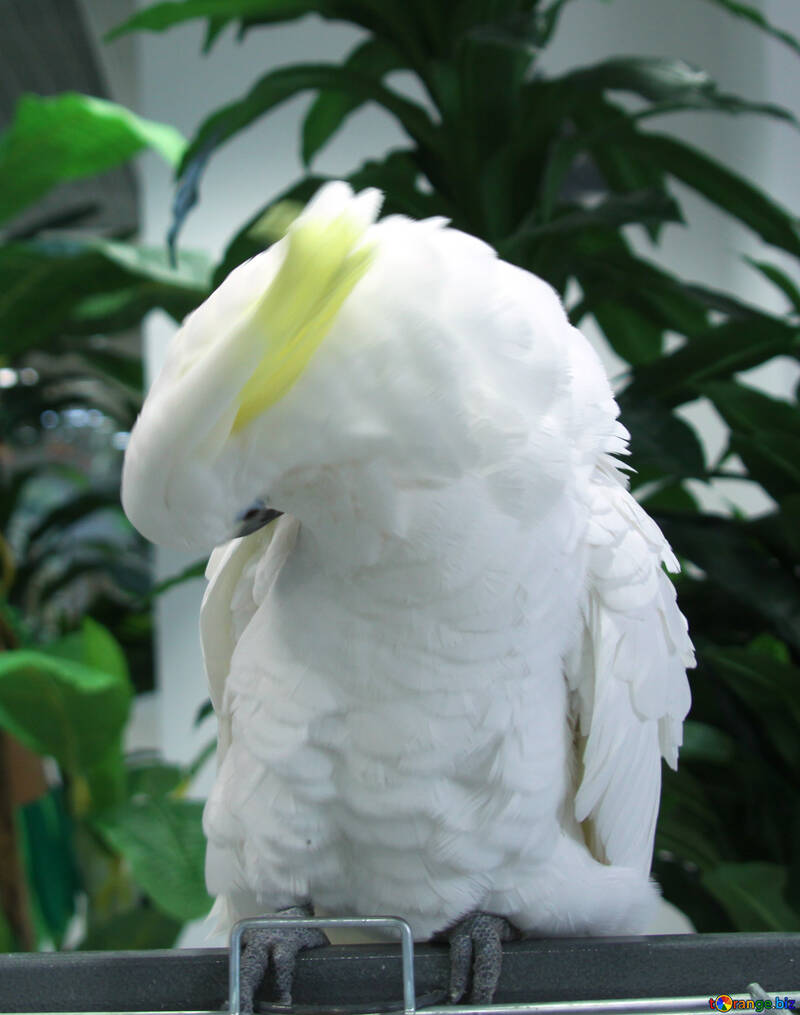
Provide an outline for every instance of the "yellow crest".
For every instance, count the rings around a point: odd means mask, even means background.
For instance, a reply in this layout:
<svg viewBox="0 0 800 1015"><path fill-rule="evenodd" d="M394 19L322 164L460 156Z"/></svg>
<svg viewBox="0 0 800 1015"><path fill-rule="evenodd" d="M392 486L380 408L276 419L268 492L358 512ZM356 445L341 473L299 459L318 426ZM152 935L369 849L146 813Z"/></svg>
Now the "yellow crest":
<svg viewBox="0 0 800 1015"><path fill-rule="evenodd" d="M367 270L372 260L372 248L358 245L365 232L365 227L345 211L333 218L318 216L301 217L290 226L286 237L287 249L283 263L255 311L255 318L263 326L266 350L262 360L241 391L233 431L238 431L286 394L305 368L327 333L346 298Z"/></svg>

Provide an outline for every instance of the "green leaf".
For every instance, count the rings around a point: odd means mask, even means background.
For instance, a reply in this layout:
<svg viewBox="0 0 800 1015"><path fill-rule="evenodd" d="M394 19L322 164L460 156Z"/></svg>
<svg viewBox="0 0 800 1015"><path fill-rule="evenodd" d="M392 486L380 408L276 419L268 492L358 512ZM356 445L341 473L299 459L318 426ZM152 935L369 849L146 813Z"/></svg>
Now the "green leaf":
<svg viewBox="0 0 800 1015"><path fill-rule="evenodd" d="M166 0L139 11L106 35L106 41L110 41L122 35L135 31L147 31L160 32L187 21L202 18L215 18L217 32L229 21L254 15L277 22L292 20L311 13L322 13L328 5L322 0Z"/></svg>
<svg viewBox="0 0 800 1015"><path fill-rule="evenodd" d="M679 279L642 258L630 254L624 246L609 242L607 233L584 233L565 243L563 255L583 291L584 298L581 311L595 313L595 306L604 307L613 302L639 315L660 331L667 330L689 335L708 330L708 312L703 301L694 290ZM606 335L613 346L616 339L615 332L609 331ZM665 361L661 357L658 366Z"/></svg>
<svg viewBox="0 0 800 1015"><path fill-rule="evenodd" d="M600 300L592 304L592 315L615 352L628 363L634 365L653 361L659 358L662 352L664 339L663 330L643 316L637 309L623 304L612 299L606 301ZM669 453L667 449L659 449L661 454L665 450Z"/></svg>
<svg viewBox="0 0 800 1015"><path fill-rule="evenodd" d="M776 658L772 653L757 650L751 646L747 648L705 646L703 650L703 657L734 692L747 704L757 711L781 714L793 725L795 739L800 729L800 668Z"/></svg>
<svg viewBox="0 0 800 1015"><path fill-rule="evenodd" d="M545 236L564 233L579 233L598 228L618 228L625 225L638 224L648 225L683 222L683 217L677 202L666 192L655 189L633 191L620 195L613 194L605 196L598 202L585 207L569 205L556 209L551 217L542 222L537 222L535 217L521 225L515 232L500 244L501 257L514 252L515 248Z"/></svg>
<svg viewBox="0 0 800 1015"><path fill-rule="evenodd" d="M732 431L728 448L739 455L747 468L749 475L777 500L800 491L800 410L796 404L773 398L748 386L732 382L718 382L703 386L702 393L709 398Z"/></svg>
<svg viewBox="0 0 800 1015"><path fill-rule="evenodd" d="M124 655L119 645L105 628L87 617L80 628L47 646L47 655L57 659L69 660L95 669L114 679L123 692L127 692L128 670Z"/></svg>
<svg viewBox="0 0 800 1015"><path fill-rule="evenodd" d="M174 947L184 922L173 918L151 905L142 905L137 908L117 915L103 921L90 923L85 936L78 947L79 951L143 951L169 949Z"/></svg>
<svg viewBox="0 0 800 1015"><path fill-rule="evenodd" d="M202 124L186 152L178 173L185 177L191 165L257 119L300 92L332 89L343 91L362 101L374 101L393 115L413 138L419 142L435 147L437 140L435 125L422 107L385 87L368 75L335 65L325 64L307 64L279 68L264 75L243 98L220 109Z"/></svg>
<svg viewBox="0 0 800 1015"><path fill-rule="evenodd" d="M750 521L748 526L753 535L777 557L791 567L800 559L800 493L781 499L779 506L779 510L759 517Z"/></svg>
<svg viewBox="0 0 800 1015"><path fill-rule="evenodd" d="M119 327L129 327L139 322L147 311L159 306L179 320L197 306L208 293L208 263L194 255L183 255L176 270L169 267L164 250L93 238L79 239L55 238L0 245L0 332L3 336L3 356L10 360L32 348L41 349L64 335L95 334L111 323ZM90 298L102 300L99 309L86 306ZM119 298L124 304L125 312L119 315Z"/></svg>
<svg viewBox="0 0 800 1015"><path fill-rule="evenodd" d="M196 727L202 724L209 717L214 714L214 710L213 705L210 699L206 699L198 708L195 714L193 725Z"/></svg>
<svg viewBox="0 0 800 1015"><path fill-rule="evenodd" d="M54 787L43 796L24 805L19 812L19 821L24 840L25 865L36 904L52 939L59 947L75 910L76 895L82 888L74 852L74 829L67 812L62 787Z"/></svg>
<svg viewBox="0 0 800 1015"><path fill-rule="evenodd" d="M471 172L478 174L490 155L495 153L522 129L530 128L531 123L525 124L522 112L522 85L531 63L533 50L529 47L511 47L495 38L483 27L483 32L471 32L460 39L452 58L437 66L438 80L445 87L438 90L437 98L448 139L450 163L462 179L453 178L454 188L470 182L462 177ZM454 154L458 161L453 165Z"/></svg>
<svg viewBox="0 0 800 1015"><path fill-rule="evenodd" d="M629 131L621 142L629 152L651 159L661 170L669 173L751 229L765 241L796 256L800 256L800 234L796 218L743 178L694 147L669 136Z"/></svg>
<svg viewBox="0 0 800 1015"><path fill-rule="evenodd" d="M795 311L800 313L800 288L786 272L772 264L747 257L744 259L776 286L787 298Z"/></svg>
<svg viewBox="0 0 800 1015"><path fill-rule="evenodd" d="M158 797L167 795L179 789L186 779L186 770L180 766L159 761L148 760L140 761L132 760L127 767L128 793L130 797Z"/></svg>
<svg viewBox="0 0 800 1015"><path fill-rule="evenodd" d="M384 192L384 200L381 211L382 215L400 214L419 219L441 215L457 220L455 210L440 194L422 192L417 186L420 170L414 158L414 153L406 150L393 150L382 160L368 160L357 170L348 176L348 181L356 192L369 187L375 187Z"/></svg>
<svg viewBox="0 0 800 1015"><path fill-rule="evenodd" d="M202 802L179 800L167 796L132 800L127 804L94 819L94 825L103 838L128 861L135 881L148 895L159 909L176 920L201 919L208 911L211 901L206 891L204 873L205 839L202 828Z"/></svg>
<svg viewBox="0 0 800 1015"><path fill-rule="evenodd" d="M800 932L800 914L786 903L784 896L788 873L785 868L776 864L753 862L749 863L726 863L704 873L701 881L728 913L738 931L757 932Z"/></svg>
<svg viewBox="0 0 800 1015"><path fill-rule="evenodd" d="M683 347L656 362L643 364L634 370L631 383L621 397L621 402L644 402L653 398L666 405L677 405L694 399L710 382L729 378L736 373L755 367L777 356L794 354L800 344L800 331L778 319L763 313L757 320L729 321L695 336Z"/></svg>
<svg viewBox="0 0 800 1015"><path fill-rule="evenodd" d="M732 923L725 912L700 883L699 872L693 869L687 870L684 862L671 852L667 853L657 851L654 857L652 874L662 891L664 898L679 909L691 922L694 928L700 933L725 933L733 931Z"/></svg>
<svg viewBox="0 0 800 1015"><path fill-rule="evenodd" d="M202 124L187 150L179 170L180 183L176 194L169 242L173 243L185 217L196 202L199 180L208 159L215 149L262 116L297 94L307 91L334 90L344 92L361 102L374 101L394 116L411 137L421 145L436 149L439 140L436 126L422 107L385 87L371 76L334 65L324 64L307 64L279 68L264 75L242 99L229 104L216 112Z"/></svg>
<svg viewBox="0 0 800 1015"><path fill-rule="evenodd" d="M316 153L320 150L340 127L348 115L363 105L365 100L349 92L332 89L326 89L321 91L307 113L302 128L302 156L304 165L308 166ZM390 43L381 38L370 38L357 46L349 55L343 65L347 69L370 76L378 82L389 72L405 66L405 60Z"/></svg>
<svg viewBox="0 0 800 1015"><path fill-rule="evenodd" d="M761 11L749 4L744 3L739 0L708 0L718 6L723 8L735 16L746 20L755 26L763 30L773 37L781 41L800 54L800 42L791 34L776 27L769 22Z"/></svg>
<svg viewBox="0 0 800 1015"><path fill-rule="evenodd" d="M783 432L794 437L800 437L800 409L797 404L773 397L747 385L736 382L715 382L704 386L702 393L711 399L722 416L732 428L747 433L755 433L762 430Z"/></svg>
<svg viewBox="0 0 800 1015"><path fill-rule="evenodd" d="M688 109L721 111L730 113L753 112L770 115L792 122L796 122L790 112L774 105L755 103L719 92L713 79L703 70L677 58L637 57L615 57L571 72L555 82L557 86L577 87L592 94L598 91L621 91L635 94L655 105L635 117L649 116L659 112Z"/></svg>
<svg viewBox="0 0 800 1015"><path fill-rule="evenodd" d="M86 617L81 629L42 650L24 649L0 653L0 725L37 753L55 757L67 772L85 774L93 766L105 762L110 752L117 746L129 712L131 688L122 651L109 633L97 623Z"/></svg>
<svg viewBox="0 0 800 1015"><path fill-rule="evenodd" d="M674 513L697 513L699 509L698 502L684 486L678 483L667 482L659 486L639 501L650 514L667 512Z"/></svg>
<svg viewBox="0 0 800 1015"><path fill-rule="evenodd" d="M89 348L81 348L79 353L81 360L98 373L106 380L111 379L140 394L144 387L144 366L140 356L131 356L110 348L97 349Z"/></svg>
<svg viewBox="0 0 800 1015"><path fill-rule="evenodd" d="M632 152L625 146L625 139L631 129L631 122L627 111L601 94L591 99L586 95L580 106L572 108L570 117L576 125L579 137L562 136L552 149L551 156L554 165L548 167L546 179L554 179L557 189L551 193L543 188L543 201L553 202L561 185L559 178L559 163L570 165L574 159L588 149L593 166L598 170L613 192L622 193L653 190L667 193L666 178L660 166L652 160ZM651 230L652 239L657 239L657 231Z"/></svg>
<svg viewBox="0 0 800 1015"><path fill-rule="evenodd" d="M28 536L28 547L54 531L60 534L64 529L81 522L100 511L112 511L119 515L121 511L118 495L94 491L86 491L56 506L31 530Z"/></svg>
<svg viewBox="0 0 800 1015"><path fill-rule="evenodd" d="M631 435L631 454L630 463L634 469L646 475L654 472L661 478L669 480L704 476L706 469L705 458L702 446L693 428L679 417L653 402L642 402L634 405L626 403L621 418Z"/></svg>
<svg viewBox="0 0 800 1015"><path fill-rule="evenodd" d="M662 765L662 798L655 846L659 850L668 850L684 860L696 864L702 869L713 867L727 854L728 847L727 836L715 834L714 817L710 810L707 796L700 782L686 770L682 768L675 772Z"/></svg>
<svg viewBox="0 0 800 1015"><path fill-rule="evenodd" d="M178 164L185 148L185 141L173 127L142 119L123 107L102 99L69 92L53 97L23 96L18 105L14 121L0 138L0 221L10 218L48 192L53 186L64 181L96 174L122 164L145 147L153 148L173 166Z"/></svg>
<svg viewBox="0 0 800 1015"><path fill-rule="evenodd" d="M713 726L706 723L693 720L689 720L684 723L683 732L683 742L680 753L681 762L704 762L720 765L728 765L734 758L736 754L736 746L732 737Z"/></svg>
<svg viewBox="0 0 800 1015"><path fill-rule="evenodd" d="M676 553L692 562L704 571L709 582L718 585L731 597L774 626L779 637L800 651L800 585L789 569L780 566L754 541L747 523L709 513L705 515L658 515L656 519Z"/></svg>

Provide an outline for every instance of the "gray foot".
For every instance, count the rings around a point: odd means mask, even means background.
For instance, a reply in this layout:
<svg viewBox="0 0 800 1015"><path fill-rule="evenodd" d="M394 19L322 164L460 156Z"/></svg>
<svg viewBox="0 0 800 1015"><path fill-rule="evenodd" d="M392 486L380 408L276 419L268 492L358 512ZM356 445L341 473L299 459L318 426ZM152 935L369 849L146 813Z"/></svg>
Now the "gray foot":
<svg viewBox="0 0 800 1015"><path fill-rule="evenodd" d="M271 963L278 991L280 1004L290 1006L292 1002L291 994L297 954L303 950L329 944L328 938L321 930L304 927L288 927L248 930L244 935L244 948L240 969L240 1004L242 1013L253 1013L255 995ZM279 915L294 916L309 916L313 914L310 907L302 906L281 910Z"/></svg>
<svg viewBox="0 0 800 1015"><path fill-rule="evenodd" d="M445 935L449 941L451 966L450 975L449 997L450 1003L458 1003L464 995L469 977L472 970L472 987L469 1000L473 1004L491 1004L499 981L502 963L502 942L512 940L520 936L515 927L505 918L482 912L467 915Z"/></svg>

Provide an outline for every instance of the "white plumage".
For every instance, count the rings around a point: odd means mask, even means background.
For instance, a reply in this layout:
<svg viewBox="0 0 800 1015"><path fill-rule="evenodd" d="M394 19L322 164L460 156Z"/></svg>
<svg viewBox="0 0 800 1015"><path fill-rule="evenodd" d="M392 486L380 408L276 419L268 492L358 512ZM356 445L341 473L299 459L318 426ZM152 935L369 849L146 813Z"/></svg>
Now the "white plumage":
<svg viewBox="0 0 800 1015"><path fill-rule="evenodd" d="M205 549L222 542L242 512L258 497L285 515L265 528L213 550L201 620L204 657L220 726L219 773L205 812L208 884L228 921L309 901L331 914L400 914L423 939L476 909L505 916L525 932L541 934L628 933L643 930L657 893L649 878L662 755L674 766L690 695L685 673L693 654L665 567L677 565L660 531L632 498L614 456L625 452L627 438L601 365L585 338L569 324L556 295L542 280L499 260L488 246L435 220L418 223L394 216L371 225L379 207L375 191L353 197L344 183L325 187L281 242L241 267L183 324L135 428L126 458L122 499L132 520L151 539ZM281 276L305 226L318 229L321 242ZM328 272L342 228L347 234L342 271ZM317 336L311 353L293 360L309 333ZM265 386L245 388L257 370Z"/></svg>

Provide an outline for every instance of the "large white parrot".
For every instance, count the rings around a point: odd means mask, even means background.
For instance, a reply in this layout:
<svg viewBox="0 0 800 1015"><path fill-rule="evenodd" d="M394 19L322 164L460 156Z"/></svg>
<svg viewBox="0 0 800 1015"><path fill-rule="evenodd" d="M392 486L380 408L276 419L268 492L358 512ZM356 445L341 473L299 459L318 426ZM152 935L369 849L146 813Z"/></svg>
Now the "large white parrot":
<svg viewBox="0 0 800 1015"><path fill-rule="evenodd" d="M454 946L453 999L464 991L472 942L477 948L473 1000L490 998L499 972L497 943L514 929L526 935L626 934L642 931L658 895L649 877L663 757L674 767L690 697L685 670L694 663L690 641L667 574L677 563L660 530L633 499L615 456L625 453L627 437L600 361L544 281L497 258L492 248L437 219L417 222L395 215L376 222L381 195L333 182L322 189L277 244L235 270L177 333L132 434L123 472L123 505L136 528L153 541L212 553L200 624L204 656L219 725L218 775L205 811L208 886L225 921L312 904L333 915L395 914L408 919L417 940L447 931ZM284 1000L288 999L293 953L321 939L299 931L254 942L243 997L248 1004L271 950Z"/></svg>

